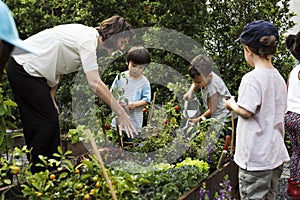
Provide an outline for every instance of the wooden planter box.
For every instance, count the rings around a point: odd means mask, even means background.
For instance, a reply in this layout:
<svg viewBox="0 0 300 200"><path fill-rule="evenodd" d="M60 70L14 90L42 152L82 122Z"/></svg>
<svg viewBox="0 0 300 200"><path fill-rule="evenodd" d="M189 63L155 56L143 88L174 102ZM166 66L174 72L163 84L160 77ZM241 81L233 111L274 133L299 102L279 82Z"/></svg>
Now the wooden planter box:
<svg viewBox="0 0 300 200"><path fill-rule="evenodd" d="M220 187L219 183L223 183L224 177L228 174L229 178L232 188L232 197L235 199L240 199L239 195L238 182L238 167L233 161L227 163L220 169L215 171L211 174L208 177L205 181L206 185L206 190L209 190L210 194L214 194L219 191ZM196 186L184 195L177 200L200 200L200 190L202 186L202 182Z"/></svg>
<svg viewBox="0 0 300 200"><path fill-rule="evenodd" d="M88 143L79 142L75 143L71 143L70 141L65 140L61 140L61 144L63 152L64 151L68 150L72 151L71 155L76 157L81 156L90 152L88 151L92 148L90 144Z"/></svg>
<svg viewBox="0 0 300 200"><path fill-rule="evenodd" d="M12 186L8 186L0 188L0 195L4 197L5 200L25 200L28 199L22 196L22 193L19 187L14 185L10 185Z"/></svg>
<svg viewBox="0 0 300 200"><path fill-rule="evenodd" d="M80 156L89 152L89 149L91 149L91 145L88 143L79 142L75 143L74 144L69 141L62 138L61 141L61 146L63 150L63 151L70 150L72 151L72 154L70 155L76 156ZM13 138L13 147L18 147L20 148L24 146L25 144L25 140L23 136L21 136Z"/></svg>

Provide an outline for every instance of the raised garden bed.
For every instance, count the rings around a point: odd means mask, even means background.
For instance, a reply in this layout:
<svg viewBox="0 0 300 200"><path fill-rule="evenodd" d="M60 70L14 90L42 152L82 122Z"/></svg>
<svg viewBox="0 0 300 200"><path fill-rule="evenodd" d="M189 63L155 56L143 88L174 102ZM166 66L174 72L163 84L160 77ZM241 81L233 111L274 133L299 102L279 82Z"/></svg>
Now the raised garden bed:
<svg viewBox="0 0 300 200"><path fill-rule="evenodd" d="M223 183L224 178L227 174L230 181L232 188L231 194L234 199L240 199L239 195L238 182L238 166L233 162L227 162L222 168L215 171L211 174L208 177L205 181L206 187L210 194L214 194L219 191L220 187L220 183ZM177 200L200 200L200 191L202 186L202 182L196 186L184 195Z"/></svg>
<svg viewBox="0 0 300 200"><path fill-rule="evenodd" d="M238 169L236 165L232 162L228 162L221 168L213 172L205 179L196 179L191 186L195 185L195 183L199 180L198 184L183 195L177 200L189 200L200 199L200 193L202 189L203 183L207 184L205 190L208 190L210 194L214 194L219 191L220 187L220 183L224 182L224 178L227 174L229 181L230 179L230 184L232 188L231 193L232 197L239 200L238 189L238 184L237 175ZM91 146L89 143L85 143L81 142L73 143L70 141L62 139L61 145L64 152L68 150L72 151L71 157L80 157L84 155L87 155L91 153ZM4 188L1 189L0 193L6 192L5 199L25 199L21 196L13 198L14 194L21 194L20 188L16 187L11 187L13 188L8 188L8 191ZM21 138L15 138L15 146L21 146L24 144L24 140ZM105 152L107 149L103 148L101 151ZM122 152L124 150L118 149ZM186 189L181 191L187 191ZM184 181L189 180L188 178ZM179 184L179 188L181 188ZM184 179L179 179L182 180ZM109 196L109 191L108 194Z"/></svg>
<svg viewBox="0 0 300 200"><path fill-rule="evenodd" d="M231 194L234 199L240 199L239 195L238 182L238 166L232 161L224 164L222 168L218 169L209 175L206 180L200 183L178 199L179 200L196 200L200 199L200 190L202 189L203 183L204 182L206 186L206 190L208 190L210 194L214 194L220 190L220 184L224 182L225 176L228 176L228 179L232 188ZM71 150L73 156L81 156L86 154L89 153L89 149L91 148L89 144L80 142L74 144L69 141L63 141L63 145L65 149Z"/></svg>
<svg viewBox="0 0 300 200"><path fill-rule="evenodd" d="M12 185L8 187L4 187L0 188L0 193L1 197L2 197L6 200L24 200L28 199L24 197L23 198L21 190L18 186L14 185Z"/></svg>

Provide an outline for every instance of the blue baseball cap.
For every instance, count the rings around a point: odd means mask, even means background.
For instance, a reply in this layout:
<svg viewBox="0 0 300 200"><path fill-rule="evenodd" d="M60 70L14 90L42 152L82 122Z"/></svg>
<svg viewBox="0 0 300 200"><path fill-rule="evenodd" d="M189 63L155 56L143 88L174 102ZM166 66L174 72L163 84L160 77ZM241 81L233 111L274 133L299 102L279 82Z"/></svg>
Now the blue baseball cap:
<svg viewBox="0 0 300 200"><path fill-rule="evenodd" d="M277 29L272 23L262 20L258 20L260 21L254 21L250 23L245 26L244 27L242 32L238 39L235 41L238 41L250 47L257 48L262 48L266 47L262 44L258 42L261 37L274 35L279 42L279 34Z"/></svg>
<svg viewBox="0 0 300 200"><path fill-rule="evenodd" d="M12 15L9 9L6 4L5 4L0 0L0 40L3 40L13 45L18 48L15 48L13 54L32 53L36 53L34 49L30 48L28 45L24 43L24 41L19 38L19 35Z"/></svg>

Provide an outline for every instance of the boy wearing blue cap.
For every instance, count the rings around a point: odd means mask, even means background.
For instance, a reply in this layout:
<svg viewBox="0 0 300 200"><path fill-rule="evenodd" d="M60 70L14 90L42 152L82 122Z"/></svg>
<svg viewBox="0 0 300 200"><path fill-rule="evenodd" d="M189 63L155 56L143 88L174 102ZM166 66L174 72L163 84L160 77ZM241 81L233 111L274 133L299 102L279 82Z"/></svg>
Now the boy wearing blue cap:
<svg viewBox="0 0 300 200"><path fill-rule="evenodd" d="M227 109L232 110L239 115L237 125L236 146L234 160L239 167L239 186L241 199L275 199L278 184L283 168L283 163L289 161L289 155L284 142L284 114L286 110L287 100L287 91L285 81L272 63L272 56L276 53L279 36L277 29L272 23L260 20L252 22L244 27L243 31L238 40L242 43L244 51L244 56L249 65L255 68L251 71L244 75L240 84L238 100L237 103L232 96L229 100L224 100L224 105Z"/></svg>

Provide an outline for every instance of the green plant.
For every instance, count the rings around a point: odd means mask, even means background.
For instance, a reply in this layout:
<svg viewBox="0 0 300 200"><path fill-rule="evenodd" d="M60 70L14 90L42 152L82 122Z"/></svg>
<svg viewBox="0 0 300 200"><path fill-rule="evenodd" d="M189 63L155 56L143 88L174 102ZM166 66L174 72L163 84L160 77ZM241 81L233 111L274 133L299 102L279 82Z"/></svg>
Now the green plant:
<svg viewBox="0 0 300 200"><path fill-rule="evenodd" d="M2 186L12 185L22 189L23 196L29 199L60 199L64 196L64 199L81 199L88 195L93 199L111 199L110 190L103 176L102 171L99 167L98 162L93 156L86 156L80 162L70 156L70 151L63 152L61 148L58 148L58 152L54 154L55 159L47 159L46 157L40 156L41 161L38 165L46 169L42 171L33 174L26 165L26 164L17 160L31 152L25 146L21 149L17 148L12 152L10 160L0 157L1 167L0 169ZM145 166L129 161L116 160L107 165L107 172L119 199L143 199L147 198L156 199L176 199L196 185L199 181L203 180L207 177L209 170L209 166L206 162L199 160L192 160L188 158L177 165L162 163ZM49 171L54 165L57 170L53 171ZM4 195L6 191L1 194ZM13 179L18 181L12 181Z"/></svg>
<svg viewBox="0 0 300 200"><path fill-rule="evenodd" d="M176 164L176 168L178 168L184 166L194 166L199 168L200 172L207 172L209 170L209 166L207 162L205 162L202 160L194 159L193 161L191 158L187 157L186 159L181 162Z"/></svg>
<svg viewBox="0 0 300 200"><path fill-rule="evenodd" d="M66 135L66 139L72 142L73 143L75 143L85 141L87 140L86 133L86 126L82 125L79 125L75 128L77 129L69 129L68 133Z"/></svg>
<svg viewBox="0 0 300 200"><path fill-rule="evenodd" d="M24 157L26 157L26 154L30 154L31 150L28 150L26 146L23 146L21 149L17 147L8 151L6 157L0 156L0 177L1 175L0 183L0 187L2 188L6 188L6 190L2 190L0 199L5 199L6 196L5 196L7 192L11 191L11 189L15 188L20 189L20 185L24 182L27 169L30 168L30 164L27 163L27 160L24 160Z"/></svg>
<svg viewBox="0 0 300 200"><path fill-rule="evenodd" d="M221 136L221 132L224 127L224 123L217 120L218 119L211 118L209 119L205 119L200 122L196 127L190 127L187 131L188 138L186 136L187 142L187 149L184 153L181 159L183 158L190 157L193 159L202 159L208 162L212 171L215 170L220 156L223 149L224 141L223 137Z"/></svg>
<svg viewBox="0 0 300 200"><path fill-rule="evenodd" d="M15 102L10 99L5 100L3 96L3 90L1 86L0 89L0 152L7 152L11 147L12 149L13 137L14 135L11 133L7 133L7 124L8 124L12 127L14 127L14 124L6 120L8 117L12 119L14 119L14 117L11 113L10 107L17 107L17 105Z"/></svg>

